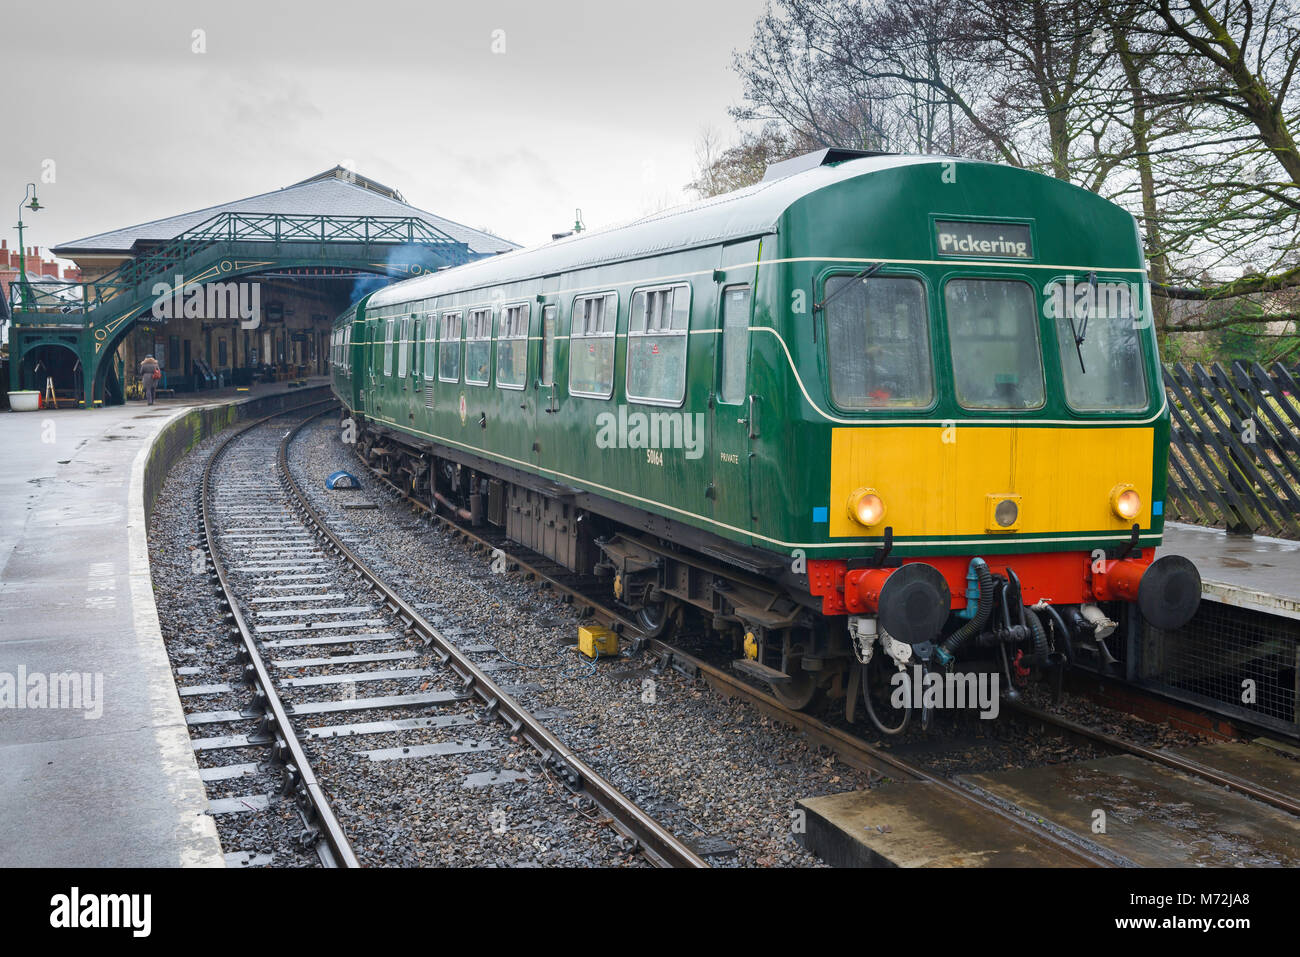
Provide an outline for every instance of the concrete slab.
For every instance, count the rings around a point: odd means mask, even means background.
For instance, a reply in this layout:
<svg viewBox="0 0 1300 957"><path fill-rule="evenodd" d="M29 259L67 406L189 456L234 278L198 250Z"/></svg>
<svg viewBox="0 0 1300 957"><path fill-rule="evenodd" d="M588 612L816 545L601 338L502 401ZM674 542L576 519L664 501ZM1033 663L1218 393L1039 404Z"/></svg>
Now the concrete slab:
<svg viewBox="0 0 1300 957"><path fill-rule="evenodd" d="M1168 750L1173 754L1205 766L1248 781L1293 799L1300 794L1300 760L1287 757L1267 745L1244 742L1225 741Z"/></svg>
<svg viewBox="0 0 1300 957"><path fill-rule="evenodd" d="M1127 754L1086 762L967 776L963 779L1142 866L1159 867L1300 866L1300 820L1274 808ZM1096 810L1105 811L1105 833L1092 832Z"/></svg>
<svg viewBox="0 0 1300 957"><path fill-rule="evenodd" d="M1300 620L1300 542L1257 536L1252 537L1230 536L1223 530L1170 522L1166 524L1162 544L1157 554L1180 554L1194 562L1202 575L1204 598L1227 604Z"/></svg>
<svg viewBox="0 0 1300 957"><path fill-rule="evenodd" d="M172 419L195 407L288 391L283 385L258 387L252 393L202 393L198 400L162 400L151 408L139 403L101 409L0 413L0 447L5 455L0 477L0 782L0 866L223 866L224 862L160 630L149 568L144 507L144 471L152 441ZM20 683L25 706L17 708Z"/></svg>
<svg viewBox="0 0 1300 957"><path fill-rule="evenodd" d="M1024 834L994 824L987 813L924 782L888 783L869 790L853 791L800 800L798 805L806 812L805 831L796 837L803 846L832 866L849 867L1060 867L1063 860L1048 849L1027 840Z"/></svg>

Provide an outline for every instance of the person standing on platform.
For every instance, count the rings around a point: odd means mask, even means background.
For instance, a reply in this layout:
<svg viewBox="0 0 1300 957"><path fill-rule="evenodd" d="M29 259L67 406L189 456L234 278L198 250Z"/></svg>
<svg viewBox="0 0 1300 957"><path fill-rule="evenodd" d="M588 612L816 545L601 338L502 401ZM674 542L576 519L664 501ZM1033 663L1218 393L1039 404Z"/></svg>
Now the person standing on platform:
<svg viewBox="0 0 1300 957"><path fill-rule="evenodd" d="M153 406L155 399L155 395L159 379L161 378L161 369L157 360L149 353L141 363L139 371L142 381L145 396L148 405Z"/></svg>

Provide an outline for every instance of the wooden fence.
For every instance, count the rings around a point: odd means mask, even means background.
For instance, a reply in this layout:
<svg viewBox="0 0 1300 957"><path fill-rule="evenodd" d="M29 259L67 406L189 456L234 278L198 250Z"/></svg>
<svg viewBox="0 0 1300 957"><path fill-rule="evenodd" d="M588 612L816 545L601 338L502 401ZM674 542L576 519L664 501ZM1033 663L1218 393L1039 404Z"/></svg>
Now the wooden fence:
<svg viewBox="0 0 1300 957"><path fill-rule="evenodd" d="M1296 385L1299 371L1276 364L1269 370L1257 363L1233 362L1230 371L1221 364L1165 367L1164 380L1170 406L1172 435L1166 517L1195 524L1227 528L1231 533L1254 533L1300 539L1300 385Z"/></svg>

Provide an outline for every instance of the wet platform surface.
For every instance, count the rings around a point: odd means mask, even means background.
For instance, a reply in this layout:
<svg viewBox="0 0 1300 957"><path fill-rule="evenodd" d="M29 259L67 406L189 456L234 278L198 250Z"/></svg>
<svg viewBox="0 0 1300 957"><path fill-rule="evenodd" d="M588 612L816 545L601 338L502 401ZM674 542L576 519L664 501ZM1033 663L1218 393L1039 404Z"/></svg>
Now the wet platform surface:
<svg viewBox="0 0 1300 957"><path fill-rule="evenodd" d="M169 421L193 407L288 391L284 386L263 386L248 392L201 393L193 397L88 410L0 413L0 445L5 459L0 475L0 782L0 866L221 866L223 862L159 626L150 577L143 500L144 467L151 442Z"/></svg>
<svg viewBox="0 0 1300 957"><path fill-rule="evenodd" d="M1087 762L999 773L966 776L962 779L988 791L1144 867L1300 866L1300 819L1242 795L1130 755L1118 755ZM1103 834L1093 830L1097 810L1105 813Z"/></svg>
<svg viewBox="0 0 1300 957"><path fill-rule="evenodd" d="M1222 530L1170 522L1166 524L1162 543L1156 555L1177 554L1185 556L1197 566L1203 580L1203 597L1222 603L1292 618L1300 619L1300 542L1257 536L1230 536Z"/></svg>
<svg viewBox="0 0 1300 957"><path fill-rule="evenodd" d="M1227 789L1126 754L1084 762L961 776L956 780L1019 807L1084 843L1105 848L1117 863L1149 867L1300 866L1300 818ZM992 814L921 783L887 783L876 788L807 799L799 802L808 815L801 843L833 866L967 867L1040 867L1063 863L1050 849L1024 840L1000 825ZM1252 743L1225 742L1173 751L1197 763L1257 783L1288 797L1300 793L1300 763L1279 751ZM1093 830L1101 818L1104 811L1104 831Z"/></svg>
<svg viewBox="0 0 1300 957"><path fill-rule="evenodd" d="M1207 768L1247 781L1295 801L1300 800L1300 761L1295 748L1279 743L1275 745L1229 741L1224 741L1195 746L1167 750L1170 754L1188 759Z"/></svg>

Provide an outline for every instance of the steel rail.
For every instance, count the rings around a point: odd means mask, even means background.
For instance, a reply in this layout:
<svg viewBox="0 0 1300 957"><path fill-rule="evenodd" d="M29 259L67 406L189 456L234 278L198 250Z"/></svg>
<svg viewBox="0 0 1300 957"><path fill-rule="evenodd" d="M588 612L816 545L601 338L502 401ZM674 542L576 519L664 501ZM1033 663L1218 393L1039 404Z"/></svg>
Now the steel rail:
<svg viewBox="0 0 1300 957"><path fill-rule="evenodd" d="M285 766L286 788L291 787L299 802L299 808L310 825L316 825L323 842L317 840L316 849L325 867L357 868L361 866L311 766L240 609L216 545L216 535L210 507L215 465L231 444L240 437L273 419L324 404L335 404L336 400L332 398L284 410L254 421L225 437L209 457L203 472L200 493L200 506L205 547L231 617L240 637L252 676L265 698L264 717L273 725L276 735L272 746Z"/></svg>
<svg viewBox="0 0 1300 957"><path fill-rule="evenodd" d="M1015 712L1027 718L1103 745L1200 778L1294 815L1300 816L1300 801L1224 771L1207 766L1193 760L1158 749L1154 749L1084 725L1063 716L1053 714L1021 702L1007 702Z"/></svg>
<svg viewBox="0 0 1300 957"><path fill-rule="evenodd" d="M790 710L775 697L752 686L745 681L659 639L648 639L647 648L671 665L675 661L704 676L711 686L728 696L740 697L757 709L788 724L815 743L827 747L849 766L883 776L896 775L932 786L995 817L1030 838L1046 844L1065 857L1069 866L1111 867L1132 864L1125 859L1101 847L1035 823L982 796L921 768L803 712ZM627 631L639 632L636 623L620 612L563 583L517 554L508 554L509 561L594 610L606 620L622 624ZM374 471L357 453L357 459L412 506L485 548L499 547L453 519L416 500L387 477Z"/></svg>
<svg viewBox="0 0 1300 957"><path fill-rule="evenodd" d="M366 563L335 534L321 514L312 506L288 467L288 449L291 442L306 424L329 410L324 410L298 424L281 442L278 458L280 476L302 521L324 542L328 550L349 562L381 600L385 606L427 643L435 647L441 660L457 674L464 686L486 704L488 710L509 725L511 735L519 735L540 754L544 766L550 767L573 787L583 790L611 819L619 831L637 843L642 852L659 866L706 868L710 866L687 845L592 768L501 687L372 570Z"/></svg>

